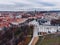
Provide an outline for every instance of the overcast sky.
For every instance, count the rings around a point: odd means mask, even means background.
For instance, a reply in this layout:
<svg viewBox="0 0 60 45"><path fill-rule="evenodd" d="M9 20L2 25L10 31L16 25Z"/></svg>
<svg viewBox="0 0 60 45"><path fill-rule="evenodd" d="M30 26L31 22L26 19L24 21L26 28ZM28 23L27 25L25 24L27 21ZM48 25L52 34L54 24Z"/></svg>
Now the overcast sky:
<svg viewBox="0 0 60 45"><path fill-rule="evenodd" d="M0 0L0 10L23 10L24 9L25 10L30 9L31 10L35 8L35 9L40 10L38 9L43 10L59 10L60 8L60 0Z"/></svg>

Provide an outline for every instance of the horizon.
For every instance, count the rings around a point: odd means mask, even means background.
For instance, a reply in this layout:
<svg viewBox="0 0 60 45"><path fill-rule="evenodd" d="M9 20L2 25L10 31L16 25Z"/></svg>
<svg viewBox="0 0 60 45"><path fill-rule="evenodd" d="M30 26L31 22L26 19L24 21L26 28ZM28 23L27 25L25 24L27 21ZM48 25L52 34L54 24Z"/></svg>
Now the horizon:
<svg viewBox="0 0 60 45"><path fill-rule="evenodd" d="M45 11L56 10L60 10L60 4L59 6L60 1L58 0L0 0L0 11L21 11L32 10L36 10L34 9L43 11L47 10Z"/></svg>

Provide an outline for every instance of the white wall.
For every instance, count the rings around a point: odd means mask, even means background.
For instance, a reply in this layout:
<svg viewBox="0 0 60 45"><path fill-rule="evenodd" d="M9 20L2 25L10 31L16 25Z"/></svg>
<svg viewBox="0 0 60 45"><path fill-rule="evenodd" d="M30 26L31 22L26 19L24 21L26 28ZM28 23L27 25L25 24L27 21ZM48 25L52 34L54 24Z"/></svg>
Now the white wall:
<svg viewBox="0 0 60 45"><path fill-rule="evenodd" d="M45 26L45 25L40 25L39 32L47 32L50 31L52 33L56 32L58 28L57 26ZM59 27L60 27L60 26ZM60 29L60 28L59 29Z"/></svg>

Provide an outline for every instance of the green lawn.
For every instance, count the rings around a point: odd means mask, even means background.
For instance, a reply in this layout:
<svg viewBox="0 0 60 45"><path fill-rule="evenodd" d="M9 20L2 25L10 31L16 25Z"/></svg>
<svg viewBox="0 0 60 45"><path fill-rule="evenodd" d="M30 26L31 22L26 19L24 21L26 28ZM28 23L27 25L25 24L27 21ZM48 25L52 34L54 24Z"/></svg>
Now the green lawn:
<svg viewBox="0 0 60 45"><path fill-rule="evenodd" d="M40 45L40 43L42 40L43 36L40 36L38 42L37 41L36 45Z"/></svg>
<svg viewBox="0 0 60 45"><path fill-rule="evenodd" d="M55 35L51 34L50 35L46 35L45 37L41 42L42 37L41 39L41 36L37 43L36 45L60 45L60 36Z"/></svg>

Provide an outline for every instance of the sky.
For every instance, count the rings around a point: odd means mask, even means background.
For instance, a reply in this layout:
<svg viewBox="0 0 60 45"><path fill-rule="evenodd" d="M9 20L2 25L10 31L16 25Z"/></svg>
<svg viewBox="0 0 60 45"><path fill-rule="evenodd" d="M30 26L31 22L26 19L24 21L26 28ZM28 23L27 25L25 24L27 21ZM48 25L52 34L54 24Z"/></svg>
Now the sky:
<svg viewBox="0 0 60 45"><path fill-rule="evenodd" d="M0 10L5 11L6 10L10 11L9 10L13 11L26 10L36 10L34 9L39 10L60 10L60 0L0 0Z"/></svg>

